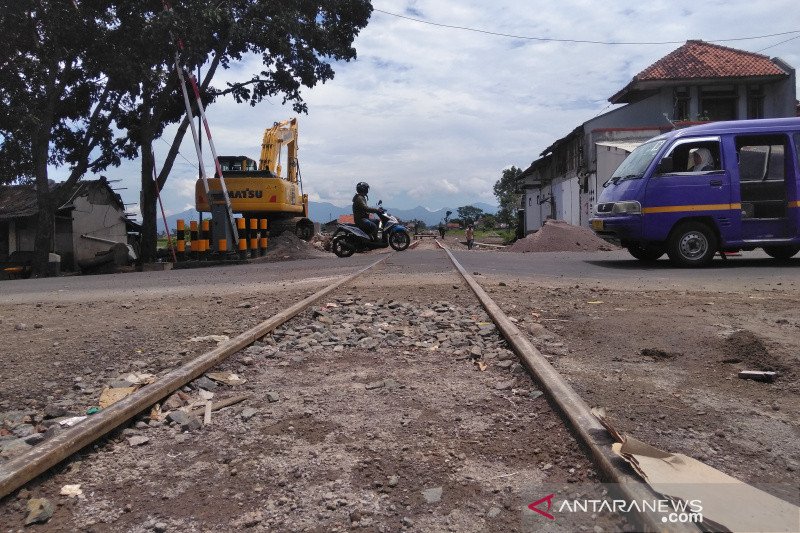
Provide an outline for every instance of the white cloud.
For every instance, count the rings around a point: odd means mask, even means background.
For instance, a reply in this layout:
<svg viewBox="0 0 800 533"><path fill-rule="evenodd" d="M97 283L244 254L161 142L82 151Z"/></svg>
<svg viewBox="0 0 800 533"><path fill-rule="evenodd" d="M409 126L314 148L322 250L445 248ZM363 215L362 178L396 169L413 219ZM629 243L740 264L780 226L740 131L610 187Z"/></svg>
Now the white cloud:
<svg viewBox="0 0 800 533"><path fill-rule="evenodd" d="M375 8L441 23L479 28L513 35L613 41L680 41L676 44L623 46L528 41L418 24L376 12L357 40L358 61L335 65L336 79L303 93L310 113L300 117L300 160L305 189L313 199L348 205L356 182L366 179L372 186L372 196L391 206L456 207L474 201L494 201L492 186L509 164L525 168L544 148L608 106L607 98L624 86L638 72L690 39L715 39L774 33L798 28L787 16L797 10L790 0L732 1L712 0L705 2L674 0L599 2L580 0L556 2L499 0L489 3L477 0L378 0ZM258 157L264 128L294 114L276 98L253 107L224 99L209 108L208 114L218 153ZM191 138L187 135L179 158L163 193L168 208L179 210L192 196L197 171ZM138 201L138 160L105 174L127 181L127 202ZM800 68L798 40L764 51ZM784 40L787 36L723 43L752 52ZM219 86L236 77L233 71L221 71L214 83ZM251 58L236 74L254 70L258 60ZM162 161L168 146L156 142L157 160Z"/></svg>

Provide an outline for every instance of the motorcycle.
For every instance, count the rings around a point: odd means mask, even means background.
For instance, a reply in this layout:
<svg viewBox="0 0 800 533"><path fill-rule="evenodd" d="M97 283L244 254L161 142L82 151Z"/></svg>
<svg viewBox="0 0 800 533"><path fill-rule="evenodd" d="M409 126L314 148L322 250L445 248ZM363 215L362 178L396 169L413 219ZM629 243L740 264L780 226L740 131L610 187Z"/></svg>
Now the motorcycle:
<svg viewBox="0 0 800 533"><path fill-rule="evenodd" d="M399 223L398 219L388 213L381 207L383 201L379 201L378 205L381 210L378 214L379 221L378 226L378 240L372 240L370 236L354 224L339 224L332 237L331 248L335 255L342 258L349 257L355 253L376 249L390 247L397 251L402 251L408 248L411 242L411 238L407 229Z"/></svg>

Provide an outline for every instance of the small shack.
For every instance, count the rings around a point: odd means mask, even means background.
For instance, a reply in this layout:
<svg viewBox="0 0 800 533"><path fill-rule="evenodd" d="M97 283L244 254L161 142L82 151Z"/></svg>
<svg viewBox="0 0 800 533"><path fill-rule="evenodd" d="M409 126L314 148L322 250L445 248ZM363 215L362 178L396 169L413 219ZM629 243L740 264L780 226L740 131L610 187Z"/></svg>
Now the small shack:
<svg viewBox="0 0 800 533"><path fill-rule="evenodd" d="M79 180L67 191L60 190L65 186L60 183L52 183L52 189L59 197L68 199L55 209L54 246L53 252L61 256L61 269L74 270L79 262L92 259L100 252L105 252L115 243L129 244L129 231L136 231L139 225L128 219L122 199L111 187L105 177L94 180ZM34 185L0 186L0 261L8 261L18 257L31 255L34 249L38 211L36 189Z"/></svg>

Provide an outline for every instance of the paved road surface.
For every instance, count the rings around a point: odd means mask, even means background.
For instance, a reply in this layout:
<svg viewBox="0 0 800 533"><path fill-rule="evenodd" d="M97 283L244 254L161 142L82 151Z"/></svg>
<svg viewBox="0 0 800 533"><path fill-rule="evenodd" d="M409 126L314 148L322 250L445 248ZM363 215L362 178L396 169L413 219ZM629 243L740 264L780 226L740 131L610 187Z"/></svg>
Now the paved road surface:
<svg viewBox="0 0 800 533"><path fill-rule="evenodd" d="M653 265L646 265L632 258L625 252L577 253L536 253L478 252L456 251L455 255L468 271L491 276L495 275L556 281L580 280L597 284L643 290L662 289L702 289L734 293L743 288L769 290L797 290L800 286L800 257L781 264L759 252L752 252L723 261L717 258L711 267L702 269L677 269L664 259ZM184 293L191 287L206 286L210 294L256 290L262 285L346 275L379 258L373 253L341 259L335 257L275 263L266 263L188 270L92 276L71 276L38 280L18 280L1 282L0 303L21 303L38 301L105 299L113 295L123 297L143 291L159 290L164 296ZM412 250L394 255L393 262L405 265L415 274L447 272L449 265L441 260L442 252L438 250Z"/></svg>

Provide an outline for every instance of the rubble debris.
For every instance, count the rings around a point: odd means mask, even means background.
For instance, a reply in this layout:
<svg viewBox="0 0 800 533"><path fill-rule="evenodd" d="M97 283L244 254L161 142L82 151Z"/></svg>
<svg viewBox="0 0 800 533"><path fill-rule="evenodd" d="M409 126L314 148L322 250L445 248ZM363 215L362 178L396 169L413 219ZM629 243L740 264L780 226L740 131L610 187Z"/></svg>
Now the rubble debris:
<svg viewBox="0 0 800 533"><path fill-rule="evenodd" d="M769 383L774 382L777 377L778 373L773 371L751 371L746 370L738 372L738 377L741 379L745 379Z"/></svg>
<svg viewBox="0 0 800 533"><path fill-rule="evenodd" d="M431 504L440 502L442 496L443 490L442 486L428 489L422 491L422 495L426 503Z"/></svg>
<svg viewBox="0 0 800 533"><path fill-rule="evenodd" d="M133 447L137 447L148 443L150 439L147 436L134 436L127 439L129 446Z"/></svg>
<svg viewBox="0 0 800 533"><path fill-rule="evenodd" d="M245 379L241 378L236 374L231 372L214 372L212 373L207 373L205 376L210 379L230 386L243 384L247 381Z"/></svg>
<svg viewBox="0 0 800 533"><path fill-rule="evenodd" d="M83 492L80 484L68 484L61 487L60 495L70 497L79 497L83 496Z"/></svg>
<svg viewBox="0 0 800 533"><path fill-rule="evenodd" d="M258 413L257 409L250 407L246 407L248 408L243 409L241 413L240 414L241 418L245 421L247 421Z"/></svg>
<svg viewBox="0 0 800 533"><path fill-rule="evenodd" d="M126 375L121 379L125 381L131 385L136 386L141 386L153 383L157 379L155 375L149 373L136 372Z"/></svg>
<svg viewBox="0 0 800 533"><path fill-rule="evenodd" d="M227 335L209 335L205 336L201 336L193 337L188 340L190 342L215 342L219 344L230 340L230 337Z"/></svg>
<svg viewBox="0 0 800 533"><path fill-rule="evenodd" d="M27 508L28 514L24 521L24 525L27 526L38 523L46 523L52 516L54 512L54 506L47 498L34 498L29 500L28 499Z"/></svg>

